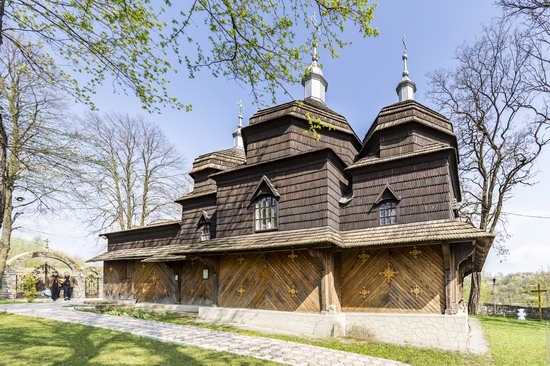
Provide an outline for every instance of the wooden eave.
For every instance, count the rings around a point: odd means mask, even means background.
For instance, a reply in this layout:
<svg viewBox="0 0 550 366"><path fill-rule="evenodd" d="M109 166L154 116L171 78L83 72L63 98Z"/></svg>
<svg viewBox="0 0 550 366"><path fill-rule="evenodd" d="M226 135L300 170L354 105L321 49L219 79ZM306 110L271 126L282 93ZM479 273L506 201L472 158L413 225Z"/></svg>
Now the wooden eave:
<svg viewBox="0 0 550 366"><path fill-rule="evenodd" d="M174 202L179 203L185 201L197 199L207 197L205 196L215 195L217 194L217 190L208 190L208 191L196 193L192 191L176 199Z"/></svg>
<svg viewBox="0 0 550 366"><path fill-rule="evenodd" d="M110 232L103 233L98 236L108 238L121 237L130 234L149 231L159 231L160 229L172 227L178 228L182 225L180 221L172 221L168 222L161 223L148 225L146 226L129 229Z"/></svg>

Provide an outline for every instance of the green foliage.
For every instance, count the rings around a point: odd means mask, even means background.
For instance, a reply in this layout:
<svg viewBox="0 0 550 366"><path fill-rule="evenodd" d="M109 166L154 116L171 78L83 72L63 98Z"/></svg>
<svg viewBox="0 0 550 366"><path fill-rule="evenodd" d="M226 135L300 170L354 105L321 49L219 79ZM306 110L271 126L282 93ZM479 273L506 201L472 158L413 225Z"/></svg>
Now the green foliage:
<svg viewBox="0 0 550 366"><path fill-rule="evenodd" d="M4 314L0 314L0 352L2 365L19 366L37 365L46 366L78 366L101 365L143 365L166 366L180 365L193 366L236 366L275 365L275 363L227 353L215 352L194 347L187 347L161 342L130 334L75 324L65 323L37 318Z"/></svg>
<svg viewBox="0 0 550 366"><path fill-rule="evenodd" d="M161 106L191 109L169 94L168 84L181 65L185 65L191 78L199 71L207 68L215 76L222 76L250 85L257 102L266 91L274 98L277 90L286 84L300 82L304 67L302 58L309 53L313 38L318 39L332 57L338 57L339 50L348 45L344 35L346 25L365 37L376 36L379 32L371 25L376 4L365 0L318 0L314 1L290 0L283 1L261 0L238 2L231 0L182 2L139 0L129 2L122 0L70 0L63 2L53 0L5 1L4 27L1 31L2 39L15 45L26 55L33 70L52 84L65 90L80 101L93 106L92 96L109 76L120 91L134 93L148 111L158 111ZM305 39L300 39L301 31L312 28L317 31ZM318 12L319 22L313 22L309 19L314 11ZM28 40L20 39L21 34L28 35ZM39 45L41 52L36 52L34 45Z"/></svg>
<svg viewBox="0 0 550 366"><path fill-rule="evenodd" d="M488 303L492 303L496 300L497 303L508 305L533 306L538 306L537 296L530 291L536 289L537 284L540 283L543 289L550 289L550 270L544 271L542 269L536 272L520 273L513 273L505 275L500 274L494 275L483 273L482 275L480 301L481 304ZM543 306L550 307L550 292L542 293L543 302ZM467 277L464 282L465 298L468 299L470 279ZM495 291L493 293L493 278L496 278Z"/></svg>
<svg viewBox="0 0 550 366"><path fill-rule="evenodd" d="M37 292L36 287L37 282L36 278L32 275L28 274L30 275L25 276L22 284L23 292L24 296L27 300L30 303L34 302L37 296Z"/></svg>
<svg viewBox="0 0 550 366"><path fill-rule="evenodd" d="M329 131L336 129L335 128L335 126L329 123L322 121L320 118L313 116L308 112L306 112L306 116L309 126L309 131L304 131L304 134L307 135L310 133L318 140L320 140L321 136L319 132L323 127Z"/></svg>

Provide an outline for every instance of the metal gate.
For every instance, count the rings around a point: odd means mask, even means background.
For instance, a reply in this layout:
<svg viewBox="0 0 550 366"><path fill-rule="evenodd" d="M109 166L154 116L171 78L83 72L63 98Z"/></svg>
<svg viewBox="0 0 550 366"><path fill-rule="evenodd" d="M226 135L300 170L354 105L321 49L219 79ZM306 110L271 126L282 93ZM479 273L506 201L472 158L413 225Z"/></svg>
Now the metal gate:
<svg viewBox="0 0 550 366"><path fill-rule="evenodd" d="M99 295L99 278L98 274L94 273L92 273L85 277L85 297L88 298L97 298Z"/></svg>

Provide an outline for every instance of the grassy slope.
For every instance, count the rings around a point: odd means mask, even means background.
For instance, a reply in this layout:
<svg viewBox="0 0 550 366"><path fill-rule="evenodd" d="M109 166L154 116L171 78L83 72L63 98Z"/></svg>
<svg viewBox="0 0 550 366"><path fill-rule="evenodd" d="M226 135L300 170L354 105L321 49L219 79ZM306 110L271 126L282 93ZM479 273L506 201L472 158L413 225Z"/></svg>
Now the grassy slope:
<svg viewBox="0 0 550 366"><path fill-rule="evenodd" d="M530 365L528 366L546 365L546 323L535 321L521 321L513 319L490 317L478 317L482 322L485 332L491 347L491 352L497 366L509 366Z"/></svg>
<svg viewBox="0 0 550 366"><path fill-rule="evenodd" d="M84 365L216 365L276 365L252 358L236 356L226 353L208 351L193 347L185 347L162 343L128 334L84 326L28 317L4 314L0 314L0 365L69 365L73 366Z"/></svg>

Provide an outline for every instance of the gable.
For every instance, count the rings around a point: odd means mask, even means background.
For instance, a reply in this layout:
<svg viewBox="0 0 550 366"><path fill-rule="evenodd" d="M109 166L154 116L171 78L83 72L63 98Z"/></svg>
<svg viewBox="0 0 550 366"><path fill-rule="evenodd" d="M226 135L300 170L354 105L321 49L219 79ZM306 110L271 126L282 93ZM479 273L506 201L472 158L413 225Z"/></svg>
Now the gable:
<svg viewBox="0 0 550 366"><path fill-rule="evenodd" d="M198 222L197 227L200 227L204 225L208 225L211 224L211 215L207 215L209 214L205 211L202 211L201 215Z"/></svg>
<svg viewBox="0 0 550 366"><path fill-rule="evenodd" d="M252 193L249 199L249 203L255 202L258 198L266 196L272 196L278 198L280 197L280 195L270 180L264 175Z"/></svg>
<svg viewBox="0 0 550 366"><path fill-rule="evenodd" d="M378 205L384 201L389 200L395 201L397 202L401 200L401 197L395 193L394 189L392 188L390 184L387 183L380 193L379 194L374 202L374 205Z"/></svg>

